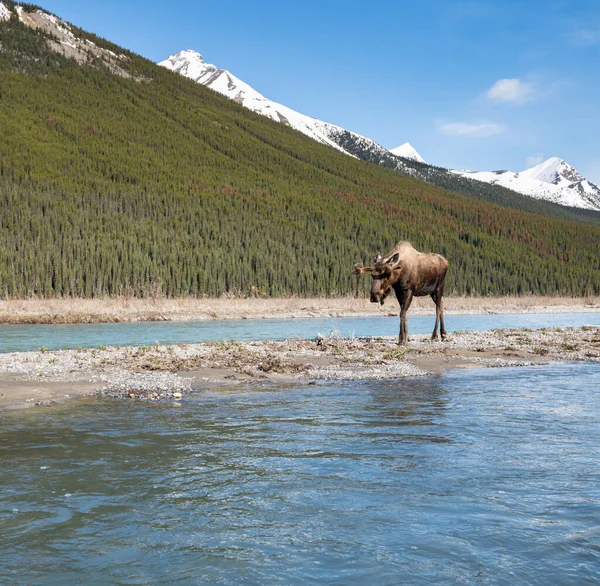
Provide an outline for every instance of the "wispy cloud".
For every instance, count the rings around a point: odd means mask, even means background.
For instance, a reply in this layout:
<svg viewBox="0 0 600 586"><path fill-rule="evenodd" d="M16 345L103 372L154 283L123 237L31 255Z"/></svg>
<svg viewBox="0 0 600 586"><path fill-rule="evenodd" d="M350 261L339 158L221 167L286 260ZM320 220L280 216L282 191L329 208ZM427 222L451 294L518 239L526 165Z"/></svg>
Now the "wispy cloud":
<svg viewBox="0 0 600 586"><path fill-rule="evenodd" d="M600 26L577 26L570 35L570 37L574 45L588 47L600 44Z"/></svg>
<svg viewBox="0 0 600 586"><path fill-rule="evenodd" d="M500 79L487 91L487 96L490 100L500 102L523 103L532 99L535 95L535 86L531 83L524 82L516 77L509 79Z"/></svg>
<svg viewBox="0 0 600 586"><path fill-rule="evenodd" d="M544 161L544 159L543 154L539 153L536 153L526 158L526 167L527 169L535 166L538 165Z"/></svg>
<svg viewBox="0 0 600 586"><path fill-rule="evenodd" d="M456 122L449 123L442 123L438 124L438 130L444 134L452 136L460 136L478 138L487 137L503 133L507 130L506 126L501 124L486 122L478 123Z"/></svg>

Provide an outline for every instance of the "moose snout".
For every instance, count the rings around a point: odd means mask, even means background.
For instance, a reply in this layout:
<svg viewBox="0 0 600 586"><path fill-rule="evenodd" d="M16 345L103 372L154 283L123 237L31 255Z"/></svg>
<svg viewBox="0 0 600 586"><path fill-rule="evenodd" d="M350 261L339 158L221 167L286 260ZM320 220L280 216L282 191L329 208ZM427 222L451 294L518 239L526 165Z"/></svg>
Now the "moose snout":
<svg viewBox="0 0 600 586"><path fill-rule="evenodd" d="M383 304L384 300L387 295L388 289L385 285L382 286L382 279L374 276L370 293L370 301L373 303L378 303Z"/></svg>
<svg viewBox="0 0 600 586"><path fill-rule="evenodd" d="M370 301L373 303L379 303L383 306L386 296L385 294L377 293L371 293Z"/></svg>

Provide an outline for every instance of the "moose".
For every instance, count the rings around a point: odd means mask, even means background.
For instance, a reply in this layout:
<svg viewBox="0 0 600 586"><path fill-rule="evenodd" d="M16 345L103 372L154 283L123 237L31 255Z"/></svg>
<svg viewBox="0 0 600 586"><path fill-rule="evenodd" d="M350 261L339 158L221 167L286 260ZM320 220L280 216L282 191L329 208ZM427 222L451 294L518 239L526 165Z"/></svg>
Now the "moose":
<svg viewBox="0 0 600 586"><path fill-rule="evenodd" d="M400 320L399 345L406 345L408 336L407 319L407 313L414 296L423 296L430 295L436 306L436 317L434 329L431 337L432 341L437 339L438 322L441 339L445 339L447 334L444 326L443 309L443 293L445 278L448 267L448 261L441 255L434 253L419 253L408 241L398 243L390 253L383 257L378 253L374 260L374 267L364 267L360 262L355 264L353 274L360 275L366 272L370 272L372 277L371 293L370 298L371 302L383 304L392 287L400 305Z"/></svg>

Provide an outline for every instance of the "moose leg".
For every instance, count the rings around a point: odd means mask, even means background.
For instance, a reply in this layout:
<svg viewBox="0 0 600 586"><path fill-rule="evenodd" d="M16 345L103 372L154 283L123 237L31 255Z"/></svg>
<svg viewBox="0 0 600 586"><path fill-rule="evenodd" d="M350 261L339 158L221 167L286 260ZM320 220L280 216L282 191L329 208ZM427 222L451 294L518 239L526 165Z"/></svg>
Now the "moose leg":
<svg viewBox="0 0 600 586"><path fill-rule="evenodd" d="M444 324L443 309L443 285L442 287L438 287L437 291L431 294L432 299L436 305L436 319L434 328L431 339L432 341L437 339L437 334L438 324L439 322L439 329L440 335L442 340L445 340L447 335Z"/></svg>
<svg viewBox="0 0 600 586"><path fill-rule="evenodd" d="M442 285L438 292L437 298L438 298L437 302L436 315L439 311L440 317L440 336L442 337L442 341L446 339L446 329L444 326L444 289Z"/></svg>
<svg viewBox="0 0 600 586"><path fill-rule="evenodd" d="M433 331L431 338L432 341L437 340L438 336L437 332L438 328L438 324L440 319L440 309L438 295L437 290L436 292L431 293L431 297L436 306L436 314L435 323Z"/></svg>
<svg viewBox="0 0 600 586"><path fill-rule="evenodd" d="M399 301L401 310L400 313L400 322L399 345L405 345L407 342L408 331L407 324L407 313L412 301L413 296L412 291L406 291L401 294Z"/></svg>

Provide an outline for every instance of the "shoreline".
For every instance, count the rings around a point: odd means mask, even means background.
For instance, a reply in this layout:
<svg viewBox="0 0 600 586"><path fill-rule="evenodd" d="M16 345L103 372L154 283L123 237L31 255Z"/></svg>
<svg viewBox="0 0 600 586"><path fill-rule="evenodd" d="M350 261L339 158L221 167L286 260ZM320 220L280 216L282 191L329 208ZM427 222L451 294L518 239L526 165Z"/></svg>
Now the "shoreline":
<svg viewBox="0 0 600 586"><path fill-rule="evenodd" d="M292 297L267 299L261 298L217 298L143 299L124 297L96 299L0 299L0 324L58 324L163 321L200 321L226 319L286 319L320 317L369 317L399 315L399 307L395 298L388 299L385 305L373 304L366 297L356 298L349 296L334 298L306 298ZM445 315L593 312L600 312L600 297L593 296L582 298L535 296L520 297L444 297ZM415 298L408 315L435 315L435 306L428 298Z"/></svg>
<svg viewBox="0 0 600 586"><path fill-rule="evenodd" d="M547 364L553 362L600 361L600 326L585 326L580 328L511 329L476 332L453 332L445 342L431 342L428 335L410 335L408 346L398 347L396 337L344 338L333 336L307 340L293 339L277 342L217 342L144 347L113 347L90 349L24 352L0 354L0 411L60 403L74 397L94 395L130 400L177 401L193 392L217 388L225 389L260 382L280 383L309 382L324 380L375 380L436 375L455 368L526 366Z"/></svg>

